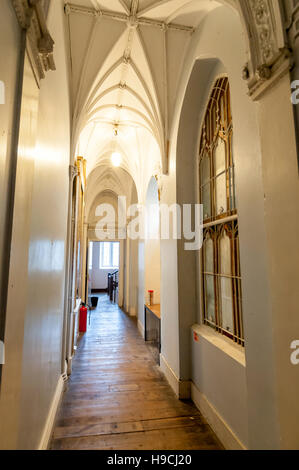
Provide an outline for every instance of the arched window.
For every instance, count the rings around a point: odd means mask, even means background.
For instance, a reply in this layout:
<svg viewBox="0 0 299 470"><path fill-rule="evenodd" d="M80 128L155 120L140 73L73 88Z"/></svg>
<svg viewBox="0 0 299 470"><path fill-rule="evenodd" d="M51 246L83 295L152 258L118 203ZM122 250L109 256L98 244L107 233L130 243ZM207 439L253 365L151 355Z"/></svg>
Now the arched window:
<svg viewBox="0 0 299 470"><path fill-rule="evenodd" d="M203 205L204 223L204 240L202 254L203 319L205 323L244 346L244 338L242 316L242 299L237 209L234 173L234 162L232 149L233 129L230 101L230 94L229 81L225 76L217 80L212 92L204 120L201 137L199 154L200 186L200 198Z"/></svg>

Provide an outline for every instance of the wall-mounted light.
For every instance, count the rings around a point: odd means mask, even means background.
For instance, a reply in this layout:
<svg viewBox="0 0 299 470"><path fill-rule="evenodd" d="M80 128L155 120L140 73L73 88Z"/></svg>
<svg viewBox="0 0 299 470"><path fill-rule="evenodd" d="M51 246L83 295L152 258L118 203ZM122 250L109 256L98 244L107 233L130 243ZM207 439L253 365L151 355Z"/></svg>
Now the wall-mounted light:
<svg viewBox="0 0 299 470"><path fill-rule="evenodd" d="M121 158L121 154L117 152L114 152L111 156L111 161L113 166L118 167L120 166L122 157Z"/></svg>

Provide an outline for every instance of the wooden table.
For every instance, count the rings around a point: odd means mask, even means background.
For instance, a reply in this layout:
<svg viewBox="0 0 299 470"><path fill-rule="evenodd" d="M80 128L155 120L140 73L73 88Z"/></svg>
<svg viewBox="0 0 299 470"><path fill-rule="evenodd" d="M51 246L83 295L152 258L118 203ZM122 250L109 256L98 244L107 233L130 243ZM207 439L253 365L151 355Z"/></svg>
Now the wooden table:
<svg viewBox="0 0 299 470"><path fill-rule="evenodd" d="M157 320L158 338L157 337L158 342L159 354L161 351L161 315L160 304L156 304L151 306L147 304L145 304L145 317L144 315L145 321L145 326L144 324L145 332L145 341L153 341L153 339L149 333L148 328L148 324L149 322L147 317L150 315L152 319Z"/></svg>

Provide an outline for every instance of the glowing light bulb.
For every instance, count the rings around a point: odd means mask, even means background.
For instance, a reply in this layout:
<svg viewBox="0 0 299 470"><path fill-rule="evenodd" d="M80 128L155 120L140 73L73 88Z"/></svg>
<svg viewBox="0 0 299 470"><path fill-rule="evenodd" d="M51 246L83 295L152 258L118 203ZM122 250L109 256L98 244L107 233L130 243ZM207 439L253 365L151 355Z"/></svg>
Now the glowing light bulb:
<svg viewBox="0 0 299 470"><path fill-rule="evenodd" d="M116 152L114 152L111 157L111 161L113 165L113 166L118 167L120 166L121 162L121 157L120 153Z"/></svg>

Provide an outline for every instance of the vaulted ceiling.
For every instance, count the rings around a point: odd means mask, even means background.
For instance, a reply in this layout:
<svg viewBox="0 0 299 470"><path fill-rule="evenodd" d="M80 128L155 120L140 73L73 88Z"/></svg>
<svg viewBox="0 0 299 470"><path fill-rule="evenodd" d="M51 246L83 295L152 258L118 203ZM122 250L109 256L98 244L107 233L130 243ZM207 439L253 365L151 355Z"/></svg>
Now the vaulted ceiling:
<svg viewBox="0 0 299 470"><path fill-rule="evenodd" d="M97 165L108 164L111 152L117 151L123 155L122 166L137 181L145 164L152 166L152 171L167 171L167 152L169 135L175 103L178 84L187 48L193 32L208 12L220 6L219 2L211 0L73 0L66 7L71 49L72 85L74 121L74 139L77 143L76 153L84 156L87 160L87 170L89 174Z"/></svg>

